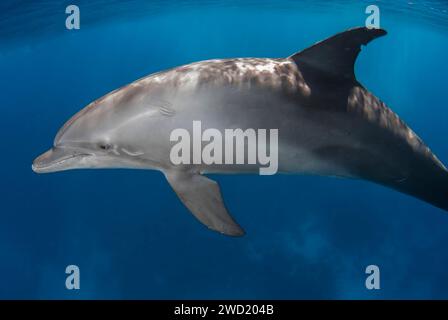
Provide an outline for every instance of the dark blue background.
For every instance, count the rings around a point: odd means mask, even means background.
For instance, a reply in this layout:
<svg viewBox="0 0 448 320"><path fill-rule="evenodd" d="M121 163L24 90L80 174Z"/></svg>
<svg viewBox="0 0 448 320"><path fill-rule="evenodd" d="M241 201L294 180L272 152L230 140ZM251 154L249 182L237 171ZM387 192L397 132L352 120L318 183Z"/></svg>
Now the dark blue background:
<svg viewBox="0 0 448 320"><path fill-rule="evenodd" d="M2 2L0 24L0 129L1 145L0 168L0 298L356 298L448 298L448 214L418 200L367 182L318 177L294 176L213 176L220 183L229 209L248 233L244 238L229 238L209 231L196 221L173 193L161 173L148 171L116 170L84 170L38 175L31 171L32 159L50 147L58 128L73 114L91 101L116 88L155 71L203 59L233 57L285 57L333 34L364 23L366 5L375 3L380 5L382 26L390 35L373 42L363 50L356 65L357 78L402 117L426 142L443 162L448 163L447 134L447 74L446 53L448 48L447 5L434 0L412 5L400 0L393 5L369 1L309 1L301 3L287 1L237 2L113 2L109 7L90 1L78 1L81 11L81 31L65 30L65 2ZM374 263L381 268L381 291L369 291L364 288L365 267ZM81 268L81 291L65 290L65 266L75 264Z"/></svg>

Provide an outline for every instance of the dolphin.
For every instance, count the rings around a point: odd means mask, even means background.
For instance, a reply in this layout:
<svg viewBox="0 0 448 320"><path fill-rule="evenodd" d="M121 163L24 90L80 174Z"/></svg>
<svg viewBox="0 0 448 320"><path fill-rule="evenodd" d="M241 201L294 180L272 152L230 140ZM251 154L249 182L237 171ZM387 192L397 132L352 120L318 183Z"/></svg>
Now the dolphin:
<svg viewBox="0 0 448 320"><path fill-rule="evenodd" d="M448 210L448 173L445 167L415 133L390 109L356 80L354 65L361 48L372 40L386 34L386 30L358 27L335 35L287 58L252 58L220 59L197 62L147 76L112 92L91 103L66 122L56 135L52 148L34 160L32 168L36 173L42 173L84 168L123 168L160 170L183 203L199 221L211 229L230 236L240 236L245 233L226 209L218 184L202 174L211 173L257 173L257 164L188 164L174 165L170 159L170 152L174 142L170 140L170 133L177 128L191 128L192 121L201 121L203 127L224 130L228 128L255 128L278 129L278 172L332 176L368 180L418 198L444 210Z"/></svg>

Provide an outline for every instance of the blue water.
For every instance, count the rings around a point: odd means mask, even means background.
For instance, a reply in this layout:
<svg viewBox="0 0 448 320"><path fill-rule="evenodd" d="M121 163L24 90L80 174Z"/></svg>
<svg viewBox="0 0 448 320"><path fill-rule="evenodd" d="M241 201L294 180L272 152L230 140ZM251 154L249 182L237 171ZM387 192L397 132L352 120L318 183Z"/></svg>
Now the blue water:
<svg viewBox="0 0 448 320"><path fill-rule="evenodd" d="M357 78L402 117L422 138L442 161L448 163L447 134L448 105L447 100L448 3L440 1L397 1L393 4L376 1L212 1L186 2L114 1L108 5L103 1L41 2L3 1L0 5L0 132L1 142L0 173L0 298L128 298L186 298L347 299L448 298L448 214L416 199L368 182L309 176L213 176L220 184L228 207L248 234L242 238L231 238L209 231L196 221L180 202L160 172L129 170L81 170L37 176L31 169L32 160L51 146L55 133L68 118L88 103L114 89L153 72L198 60L231 57L285 57L333 34L364 23L366 5L377 4L381 10L381 26L390 33L365 47L356 64ZM81 7L81 30L65 30L65 7L73 2ZM381 289L370 291L365 288L365 267L372 264L379 265L381 272ZM81 271L81 289L70 291L65 288L65 267L70 264L78 265Z"/></svg>

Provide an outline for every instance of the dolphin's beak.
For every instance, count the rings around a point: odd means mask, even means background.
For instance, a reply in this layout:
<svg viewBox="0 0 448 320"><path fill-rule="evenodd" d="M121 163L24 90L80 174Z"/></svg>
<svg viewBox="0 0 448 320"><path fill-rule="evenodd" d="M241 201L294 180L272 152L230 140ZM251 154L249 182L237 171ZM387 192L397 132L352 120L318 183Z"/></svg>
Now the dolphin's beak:
<svg viewBox="0 0 448 320"><path fill-rule="evenodd" d="M54 147L49 150L38 157L34 160L32 166L32 170L37 173L46 173L66 170L74 168L74 164L78 163L80 159L91 155L89 154L77 152L75 149L56 147Z"/></svg>

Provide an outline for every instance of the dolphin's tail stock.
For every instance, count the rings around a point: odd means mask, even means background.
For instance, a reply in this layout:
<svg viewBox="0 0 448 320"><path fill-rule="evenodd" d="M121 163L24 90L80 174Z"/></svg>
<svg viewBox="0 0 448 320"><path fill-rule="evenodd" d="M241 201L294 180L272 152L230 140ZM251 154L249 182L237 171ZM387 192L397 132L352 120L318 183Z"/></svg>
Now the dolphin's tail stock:
<svg viewBox="0 0 448 320"><path fill-rule="evenodd" d="M404 193L411 195L437 207L446 211L448 211L448 172L446 168L435 158L417 159L415 165L411 166L411 170L404 178L398 179L391 183L386 183L386 185ZM422 163L423 159L425 163Z"/></svg>
<svg viewBox="0 0 448 320"><path fill-rule="evenodd" d="M367 45L371 41L386 34L386 30L358 27L335 35L289 57L298 65L305 79L312 89L311 98L319 99L318 93L325 91L333 91L333 99L337 94L343 103L339 106L341 112L349 112L363 118L374 127L382 127L383 135L377 138L367 139L375 145L380 142L386 148L385 152L396 155L391 158L386 156L376 157L371 154L357 151L352 153L347 148L347 153L352 155L348 161L345 153L341 155L341 161L345 163L349 162L351 169L355 168L356 176L387 186L425 201L448 212L448 171L417 135L393 112L383 103L360 84L356 79L354 71L354 65L363 45ZM320 105L338 107L323 100Z"/></svg>
<svg viewBox="0 0 448 320"><path fill-rule="evenodd" d="M431 190L433 195L430 199L430 203L446 211L448 211L448 171L444 170L442 174L439 175L439 179L437 179L441 181L434 181L431 185Z"/></svg>

